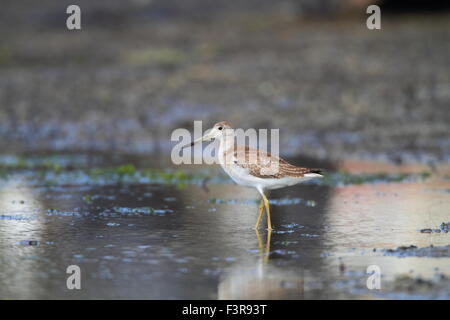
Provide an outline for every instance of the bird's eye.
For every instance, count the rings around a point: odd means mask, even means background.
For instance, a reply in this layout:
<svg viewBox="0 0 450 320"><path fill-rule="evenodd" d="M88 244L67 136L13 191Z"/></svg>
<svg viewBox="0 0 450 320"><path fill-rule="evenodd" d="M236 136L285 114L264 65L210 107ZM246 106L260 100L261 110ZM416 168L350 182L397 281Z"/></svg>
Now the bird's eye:
<svg viewBox="0 0 450 320"><path fill-rule="evenodd" d="M222 130L223 128L222 127L218 127L218 130Z"/></svg>

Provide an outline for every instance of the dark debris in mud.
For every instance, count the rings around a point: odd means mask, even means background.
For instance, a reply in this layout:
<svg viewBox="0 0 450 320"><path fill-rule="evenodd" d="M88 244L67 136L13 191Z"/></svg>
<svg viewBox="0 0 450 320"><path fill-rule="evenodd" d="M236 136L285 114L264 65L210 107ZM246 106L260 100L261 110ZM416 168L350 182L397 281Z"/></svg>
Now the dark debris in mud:
<svg viewBox="0 0 450 320"><path fill-rule="evenodd" d="M450 222L444 223L446 222L442 222L439 227L440 228L434 229L429 228L421 229L420 232L423 233L448 233L450 230Z"/></svg>
<svg viewBox="0 0 450 320"><path fill-rule="evenodd" d="M432 278L425 278L419 275L403 274L396 276L393 281L388 281L383 284L383 291L389 292L388 297L397 298L413 298L422 299L426 298L435 299L448 299L450 280L445 274L437 272Z"/></svg>
<svg viewBox="0 0 450 320"><path fill-rule="evenodd" d="M41 243L39 241L35 240L23 240L18 242L19 245L30 246L37 246Z"/></svg>
<svg viewBox="0 0 450 320"><path fill-rule="evenodd" d="M400 257L431 257L435 258L442 257L450 257L450 245L444 246L435 246L431 245L427 247L418 248L417 246L411 245L409 246L402 246L395 249L386 249L382 251L384 251L384 255Z"/></svg>
<svg viewBox="0 0 450 320"><path fill-rule="evenodd" d="M448 299L449 295L450 279L448 276L437 269L429 277L425 277L412 271L408 273L402 273L397 275L393 278L385 278L383 275L380 289L370 290L367 287L367 274L356 270L346 271L346 265L340 264L341 274L341 278L335 284L338 289L343 291L347 290L355 294L370 294L376 297L391 299Z"/></svg>
<svg viewBox="0 0 450 320"><path fill-rule="evenodd" d="M394 280L393 285L396 291L407 292L409 292L422 289L428 290L433 288L433 282L430 280L424 279L420 277L415 278L407 275L403 275L398 277Z"/></svg>

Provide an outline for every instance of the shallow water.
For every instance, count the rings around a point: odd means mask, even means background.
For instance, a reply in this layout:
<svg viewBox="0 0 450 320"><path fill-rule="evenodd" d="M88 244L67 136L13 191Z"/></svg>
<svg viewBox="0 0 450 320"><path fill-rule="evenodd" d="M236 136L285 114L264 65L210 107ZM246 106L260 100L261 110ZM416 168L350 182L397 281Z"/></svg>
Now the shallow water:
<svg viewBox="0 0 450 320"><path fill-rule="evenodd" d="M185 185L153 183L79 183L49 184L29 183L28 176L34 174L32 170L13 173L0 186L0 298L63 298L216 299L295 298L397 298L450 298L450 247L438 248L450 244L450 232L420 232L424 229L438 230L441 223L450 222L450 180L445 173L433 173L425 179L412 179L394 183L380 181L355 184L307 184L275 191L270 194L272 219L275 229L270 234L262 228L257 232L252 229L256 220L259 197L256 191L219 180L204 184L189 183ZM77 264L82 271L81 290L68 290L66 286L66 267ZM381 290L369 290L366 285L369 265L377 265L381 271ZM342 165L338 169L352 167L356 171L389 171L389 165ZM434 246L420 256L415 256L416 249L388 250L411 245L419 248Z"/></svg>

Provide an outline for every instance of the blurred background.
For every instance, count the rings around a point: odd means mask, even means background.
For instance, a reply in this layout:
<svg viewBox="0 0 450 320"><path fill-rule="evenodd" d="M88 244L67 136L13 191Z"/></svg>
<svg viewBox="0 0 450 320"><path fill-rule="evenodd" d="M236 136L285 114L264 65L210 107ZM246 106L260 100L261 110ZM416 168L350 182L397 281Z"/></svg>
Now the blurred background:
<svg viewBox="0 0 450 320"><path fill-rule="evenodd" d="M450 157L450 53L450 6L443 1L309 0L264 0L230 1L190 0L75 1L81 8L81 30L69 31L66 27L66 8L74 1L1 1L0 23L0 146L3 152L58 151L113 151L119 153L148 154L161 151L168 152L173 145L169 142L171 130L181 127L193 128L193 120L205 120L205 127L221 120L229 120L235 127L280 128L281 154L288 156L308 155L317 159L367 158L400 161L448 161ZM382 16L382 30L368 30L366 9L369 4L380 4Z"/></svg>
<svg viewBox="0 0 450 320"><path fill-rule="evenodd" d="M450 185L450 5L442 1L370 0L250 0L246 1L188 0L36 0L0 1L0 216L0 299L147 298L170 299L272 298L450 299L449 195ZM225 119L238 128L280 128L280 154L296 165L326 168L326 178L270 193L273 233L261 229L261 235L253 230L260 198L255 190L237 186L217 167L185 166L174 168L170 160L172 130L182 127L192 130L194 120L204 120L203 129ZM367 265L379 265L383 273L382 292L367 289ZM74 263L82 268L83 290L68 290L66 268ZM368 30L366 8L370 3L381 6L381 30ZM81 30L66 29L67 7L73 3L81 7Z"/></svg>

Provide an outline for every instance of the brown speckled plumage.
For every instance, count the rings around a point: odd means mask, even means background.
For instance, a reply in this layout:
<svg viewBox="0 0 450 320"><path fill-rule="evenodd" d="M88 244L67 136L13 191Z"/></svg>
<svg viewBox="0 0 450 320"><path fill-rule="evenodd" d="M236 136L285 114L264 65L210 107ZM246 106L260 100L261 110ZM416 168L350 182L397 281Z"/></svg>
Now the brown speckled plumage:
<svg viewBox="0 0 450 320"><path fill-rule="evenodd" d="M286 177L303 178L306 173L313 173L320 174L323 172L319 169L313 169L295 166L280 158L260 150L253 149L246 146L247 147L238 147L234 149L227 150L225 153L225 158L227 162L235 164L242 168L247 169L251 175L261 178L281 178ZM274 165L275 170L270 169L270 165ZM275 166L278 160L278 168Z"/></svg>

